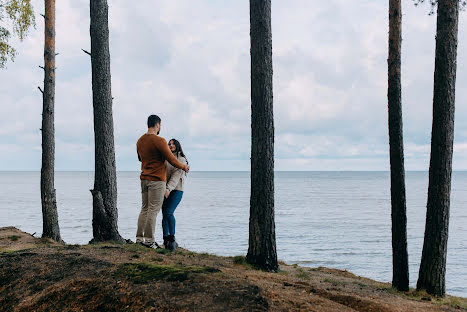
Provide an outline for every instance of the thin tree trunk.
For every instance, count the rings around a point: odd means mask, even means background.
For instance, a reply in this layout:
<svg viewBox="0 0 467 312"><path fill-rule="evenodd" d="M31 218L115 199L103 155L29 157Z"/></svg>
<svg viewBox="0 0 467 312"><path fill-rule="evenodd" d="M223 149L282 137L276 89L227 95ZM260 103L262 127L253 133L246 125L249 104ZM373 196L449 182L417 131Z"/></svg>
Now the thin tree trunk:
<svg viewBox="0 0 467 312"><path fill-rule="evenodd" d="M250 0L251 74L251 97L252 119L251 123L252 133L251 166L251 188L249 234L249 247L247 257L247 261L269 271L277 271L278 268L276 246L274 212L274 131L273 108L273 84L271 14L271 0Z"/></svg>
<svg viewBox="0 0 467 312"><path fill-rule="evenodd" d="M90 22L92 77L93 105L95 144L95 173L94 188L91 192L93 197L93 242L102 241L124 241L118 232L117 189L115 154L114 144L111 85L108 19L108 5L106 0L90 0Z"/></svg>
<svg viewBox="0 0 467 312"><path fill-rule="evenodd" d="M60 234L56 201L56 192L54 186L54 160L55 150L54 127L54 110L55 88L55 0L45 0L45 32L44 55L44 79L43 102L42 125L42 148L41 187L41 198L43 221L43 230L42 237L50 238L58 242L62 242Z"/></svg>
<svg viewBox="0 0 467 312"><path fill-rule="evenodd" d="M401 46L402 38L401 29L402 23L401 0L389 0L389 29L388 84L388 121L390 153L391 183L391 208L392 230L393 274L392 286L401 291L409 291L409 286L408 253L407 250L407 227L406 204L405 177L403 142L403 131L401 97Z"/></svg>
<svg viewBox="0 0 467 312"><path fill-rule="evenodd" d="M445 281L449 218L454 128L455 94L456 72L457 65L458 17L459 13L458 0L439 0L438 4L434 83L433 116L429 178L426 223L423 249L418 281L417 289L425 289L428 293L441 296L445 296Z"/></svg>

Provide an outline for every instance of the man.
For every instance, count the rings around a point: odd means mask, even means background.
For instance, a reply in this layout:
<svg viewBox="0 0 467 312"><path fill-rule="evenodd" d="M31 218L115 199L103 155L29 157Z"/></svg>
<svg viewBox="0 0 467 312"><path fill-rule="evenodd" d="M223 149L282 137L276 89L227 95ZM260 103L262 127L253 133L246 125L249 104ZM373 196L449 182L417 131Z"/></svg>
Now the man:
<svg viewBox="0 0 467 312"><path fill-rule="evenodd" d="M188 172L190 166L180 163L170 150L165 139L159 136L161 125L161 119L156 115L150 115L147 120L148 132L141 136L137 143L137 152L139 161L141 161L141 176L142 206L138 221L136 237L136 242L151 248L157 248L159 247L155 241L154 237L156 217L162 206L166 188L166 160L173 166Z"/></svg>

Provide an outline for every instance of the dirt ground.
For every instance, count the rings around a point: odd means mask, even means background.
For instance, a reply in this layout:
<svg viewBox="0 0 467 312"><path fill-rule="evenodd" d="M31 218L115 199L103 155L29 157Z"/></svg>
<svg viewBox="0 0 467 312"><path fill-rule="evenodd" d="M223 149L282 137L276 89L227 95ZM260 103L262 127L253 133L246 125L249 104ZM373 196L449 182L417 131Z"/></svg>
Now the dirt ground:
<svg viewBox="0 0 467 312"><path fill-rule="evenodd" d="M185 250L169 253L163 249L153 250L133 244L60 245L47 240L36 238L13 227L0 228L0 311L324 311L397 312L416 311L467 311L467 299L454 297L438 298L412 291L403 294L392 289L391 285L356 276L346 271L324 268L306 268L281 264L280 273L269 273L256 270L247 264L243 257L220 257L212 255L195 253Z"/></svg>

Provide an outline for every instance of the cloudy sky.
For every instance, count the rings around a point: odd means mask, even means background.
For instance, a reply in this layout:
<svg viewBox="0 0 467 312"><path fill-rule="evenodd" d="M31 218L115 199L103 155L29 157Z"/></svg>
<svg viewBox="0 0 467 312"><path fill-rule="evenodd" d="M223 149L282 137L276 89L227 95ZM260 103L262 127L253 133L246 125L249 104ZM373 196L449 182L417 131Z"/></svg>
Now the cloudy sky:
<svg viewBox="0 0 467 312"><path fill-rule="evenodd" d="M122 0L109 0L111 63L117 170L139 170L134 143L146 130L146 117L154 112L162 118L162 136L168 139L174 137L181 141L193 170L249 170L250 137L249 26L249 0L180 0L174 1L140 0L135 4ZM272 8L274 72L274 96L277 170L388 170L387 91L387 50L388 0L334 0L322 1L300 0L283 1L276 0ZM90 58L80 50L90 50L89 25L89 0L58 0L57 5L57 39L56 123L56 170L93 170L93 132ZM42 85L43 73L37 66L43 64L43 1L33 0L38 25L22 43L13 40L19 53L14 63L9 62L7 70L0 71L0 170L40 170L41 154L41 136L40 132L42 97L36 86ZM406 169L411 170L427 170L429 161L436 17L428 16L429 6L416 7L409 1L404 1L403 30L403 108ZM467 89L467 52L466 11L461 14L458 54L454 170L467 170Z"/></svg>

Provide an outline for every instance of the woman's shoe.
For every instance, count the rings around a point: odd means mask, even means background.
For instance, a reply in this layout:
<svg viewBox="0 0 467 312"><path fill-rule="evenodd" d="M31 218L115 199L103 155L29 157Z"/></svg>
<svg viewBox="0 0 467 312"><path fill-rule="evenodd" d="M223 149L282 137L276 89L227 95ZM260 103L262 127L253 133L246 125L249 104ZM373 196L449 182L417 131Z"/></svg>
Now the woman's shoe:
<svg viewBox="0 0 467 312"><path fill-rule="evenodd" d="M176 251L176 249L178 246L177 241L176 243L175 236L173 235L169 235L168 238L168 249L171 251Z"/></svg>

